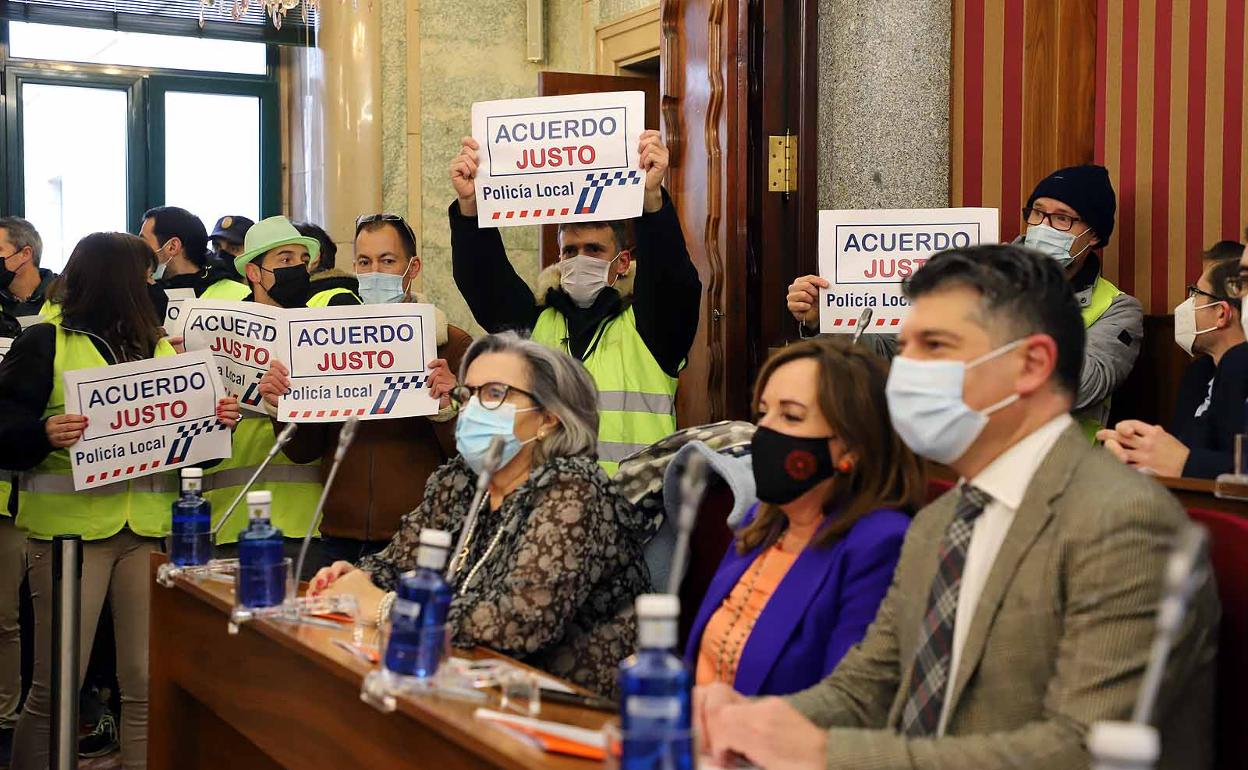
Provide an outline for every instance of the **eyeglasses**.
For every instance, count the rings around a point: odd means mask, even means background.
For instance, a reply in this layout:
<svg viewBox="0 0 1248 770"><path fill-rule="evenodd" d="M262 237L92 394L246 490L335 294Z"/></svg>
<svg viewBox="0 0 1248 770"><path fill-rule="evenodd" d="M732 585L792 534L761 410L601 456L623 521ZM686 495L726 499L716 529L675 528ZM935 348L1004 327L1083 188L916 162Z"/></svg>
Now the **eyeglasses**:
<svg viewBox="0 0 1248 770"><path fill-rule="evenodd" d="M1042 225L1047 219L1051 227L1056 230L1064 232L1071 230L1075 223L1085 221L1078 217L1057 213L1044 212L1034 207L1023 207L1022 212L1023 218L1028 225Z"/></svg>
<svg viewBox="0 0 1248 770"><path fill-rule="evenodd" d="M1186 295L1188 299L1192 299L1198 296L1204 296L1216 302L1225 302L1233 297L1223 297L1203 290L1193 284L1186 285ZM1231 282L1231 279L1228 279L1228 289Z"/></svg>
<svg viewBox="0 0 1248 770"><path fill-rule="evenodd" d="M355 236L357 236L365 226L376 223L387 223L401 225L401 231L406 233L413 257L416 253L416 237L412 228L401 215L391 213L364 214L357 218L355 225Z"/></svg>
<svg viewBox="0 0 1248 770"><path fill-rule="evenodd" d="M461 409L466 406L472 396L476 396L482 407L492 411L498 409L507 399L509 394L515 392L526 396L539 406L541 402L531 393L517 387L497 382L489 382L478 386L459 385L451 390L450 396L456 408Z"/></svg>

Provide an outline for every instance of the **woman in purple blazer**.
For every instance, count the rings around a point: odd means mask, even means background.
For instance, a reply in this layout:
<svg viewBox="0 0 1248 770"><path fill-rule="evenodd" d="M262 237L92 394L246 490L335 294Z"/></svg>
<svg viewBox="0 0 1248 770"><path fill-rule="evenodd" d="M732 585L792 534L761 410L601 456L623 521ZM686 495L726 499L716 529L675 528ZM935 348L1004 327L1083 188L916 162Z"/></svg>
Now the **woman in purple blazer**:
<svg viewBox="0 0 1248 770"><path fill-rule="evenodd" d="M725 681L745 695L781 695L808 688L832 671L848 649L863 638L891 582L911 513L922 504L926 489L922 465L892 430L885 401L886 365L880 358L842 337L825 337L791 345L770 359L760 373L754 396L758 427L752 445L753 469L760 503L747 516L712 581L693 624L686 653L699 685Z"/></svg>

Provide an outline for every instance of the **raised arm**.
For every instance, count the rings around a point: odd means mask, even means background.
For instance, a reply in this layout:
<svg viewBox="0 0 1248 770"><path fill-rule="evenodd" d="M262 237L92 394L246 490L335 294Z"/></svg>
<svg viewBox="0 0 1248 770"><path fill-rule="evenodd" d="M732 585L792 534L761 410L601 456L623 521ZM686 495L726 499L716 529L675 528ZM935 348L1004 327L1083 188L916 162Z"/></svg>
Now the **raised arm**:
<svg viewBox="0 0 1248 770"><path fill-rule="evenodd" d="M696 335L699 322L702 287L697 271L691 260L680 223L671 200L661 185L669 163L668 150L661 144L658 131L646 131L642 136L640 148L641 164L646 173L646 191L642 217L636 221L636 275L634 285L634 305L639 335L664 371L673 377L678 374Z"/></svg>
<svg viewBox="0 0 1248 770"><path fill-rule="evenodd" d="M477 216L475 178L477 172L479 144L470 137L463 137L459 153L451 163L450 176L457 198L449 207L452 265L455 282L478 323L490 333L513 329L532 329L538 315L538 307L531 289L517 273L507 257L499 228L480 228Z"/></svg>

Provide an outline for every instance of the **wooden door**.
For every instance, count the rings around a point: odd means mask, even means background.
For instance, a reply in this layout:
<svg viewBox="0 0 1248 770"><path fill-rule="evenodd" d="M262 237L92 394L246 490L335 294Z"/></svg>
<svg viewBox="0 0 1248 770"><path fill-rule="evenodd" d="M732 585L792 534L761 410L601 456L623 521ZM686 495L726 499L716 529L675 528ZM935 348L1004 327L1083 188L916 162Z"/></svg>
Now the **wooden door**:
<svg viewBox="0 0 1248 770"><path fill-rule="evenodd" d="M659 82L654 78L542 71L538 77L538 96L556 96L621 91L643 91L646 95L646 107L645 126L649 129L659 129ZM558 261L557 225L542 225L541 264L543 268Z"/></svg>
<svg viewBox="0 0 1248 770"><path fill-rule="evenodd" d="M753 379L770 348L796 336L796 326L784 306L784 289L799 273L813 271L817 233L815 139L818 77L814 65L817 17L815 0L665 0L662 4L662 108L666 140L674 155L669 186L705 290L701 323L678 394L678 412L682 426L726 419L749 419ZM786 196L767 191L767 136L797 134L799 190Z"/></svg>

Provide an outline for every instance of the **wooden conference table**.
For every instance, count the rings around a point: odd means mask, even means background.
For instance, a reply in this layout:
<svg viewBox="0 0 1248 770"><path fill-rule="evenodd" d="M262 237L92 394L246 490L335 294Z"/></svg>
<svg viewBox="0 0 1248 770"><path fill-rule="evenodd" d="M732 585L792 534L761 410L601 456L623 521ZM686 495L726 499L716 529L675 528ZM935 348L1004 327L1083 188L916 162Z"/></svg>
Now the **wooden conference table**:
<svg viewBox="0 0 1248 770"><path fill-rule="evenodd" d="M372 666L334 644L334 638L350 641L350 630L260 620L243 624L236 636L226 631L234 593L228 583L180 579L173 589L155 584L155 573L164 556L153 556L148 767L152 770L269 770L275 768L308 770L431 768L451 770L466 768L585 770L597 767L594 762L547 754L474 718L473 713L482 704L429 696L400 699L397 711L385 715L359 699L361 682ZM610 714L554 704L543 704L540 718L596 729L612 718Z"/></svg>

